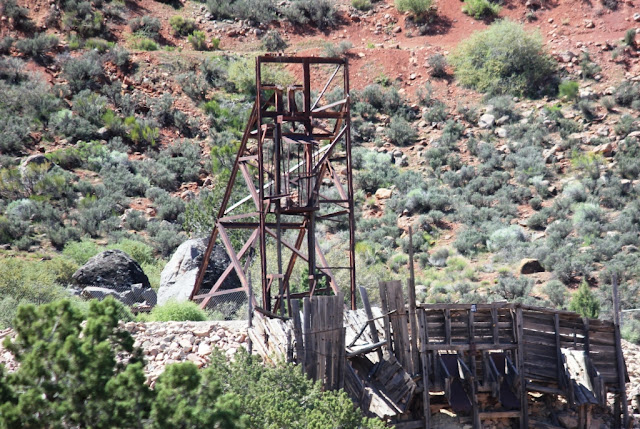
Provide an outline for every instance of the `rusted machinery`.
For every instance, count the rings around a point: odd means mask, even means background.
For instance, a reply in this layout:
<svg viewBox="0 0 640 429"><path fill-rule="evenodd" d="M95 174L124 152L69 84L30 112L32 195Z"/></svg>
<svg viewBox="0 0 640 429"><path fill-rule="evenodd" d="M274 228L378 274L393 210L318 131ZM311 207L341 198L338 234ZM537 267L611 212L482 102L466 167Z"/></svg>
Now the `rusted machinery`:
<svg viewBox="0 0 640 429"><path fill-rule="evenodd" d="M355 260L354 213L351 152L348 66L345 58L261 56L256 59L256 100L242 139L199 273L191 295L204 309L212 298L241 291L250 294L248 274L254 249L260 264L260 279L262 294L262 309L268 312L290 313L290 300L320 294L337 294L341 289L350 294L351 306L355 309ZM317 225L322 222L339 224L348 231L348 240L341 256L335 259L345 262L330 266L315 233ZM202 289L205 272L214 245L219 238L231 261L223 274L209 290ZM298 257L307 263L308 285L293 284L292 275ZM290 85L269 81L277 70L283 68L298 81ZM241 286L234 289L220 288L231 272L237 273ZM244 181L246 197L233 202L234 186L241 186ZM339 285L335 274L339 270L347 270L348 284Z"/></svg>

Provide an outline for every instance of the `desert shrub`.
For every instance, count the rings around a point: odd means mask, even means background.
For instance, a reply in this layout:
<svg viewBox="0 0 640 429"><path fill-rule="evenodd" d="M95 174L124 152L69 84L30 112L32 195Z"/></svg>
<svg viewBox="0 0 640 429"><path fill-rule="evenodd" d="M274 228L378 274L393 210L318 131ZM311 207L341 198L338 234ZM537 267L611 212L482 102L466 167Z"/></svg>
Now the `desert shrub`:
<svg viewBox="0 0 640 429"><path fill-rule="evenodd" d="M3 298L10 297L14 298L18 303L27 303L40 304L49 302L67 296L67 292L57 280L60 278L67 278L67 274L60 276L61 271L50 263L44 263L41 261L25 260L16 258L7 258L0 266L0 294Z"/></svg>
<svg viewBox="0 0 640 429"><path fill-rule="evenodd" d="M14 42L14 39L10 36L6 36L1 39L0 40L0 55L5 55L9 53Z"/></svg>
<svg viewBox="0 0 640 429"><path fill-rule="evenodd" d="M235 19L248 20L256 24L267 23L276 18L277 6L273 0L207 0L206 4L209 11L216 19Z"/></svg>
<svg viewBox="0 0 640 429"><path fill-rule="evenodd" d="M338 44L326 43L324 47L324 52L325 56L330 57L341 57L347 54L349 50L354 46L350 41L342 40Z"/></svg>
<svg viewBox="0 0 640 429"><path fill-rule="evenodd" d="M436 53L428 57L428 63L431 68L430 75L434 77L446 77L447 73L446 69L447 65L446 57L440 53Z"/></svg>
<svg viewBox="0 0 640 429"><path fill-rule="evenodd" d="M610 112L613 110L616 104L615 100L613 96L604 96L600 101L601 105Z"/></svg>
<svg viewBox="0 0 640 429"><path fill-rule="evenodd" d="M560 309L565 308L567 296L568 292L566 286L561 282L557 280L551 280L544 285L543 291L548 297L549 300L553 306Z"/></svg>
<svg viewBox="0 0 640 429"><path fill-rule="evenodd" d="M590 54L587 52L582 52L582 59L580 63L581 71L581 75L582 79L586 79L593 78L601 71L601 67L591 60Z"/></svg>
<svg viewBox="0 0 640 429"><path fill-rule="evenodd" d="M309 24L317 27L322 30L336 26L339 20L339 16L332 0L293 0L291 4L280 10L284 17L289 20L292 24L297 25Z"/></svg>
<svg viewBox="0 0 640 429"><path fill-rule="evenodd" d="M128 133L128 137L134 144L142 146L155 146L156 140L159 136L159 128L157 127L155 122L151 122L147 120L138 118L131 116L124 119L124 124Z"/></svg>
<svg viewBox="0 0 640 429"><path fill-rule="evenodd" d="M155 187L151 187L146 192L146 197L152 200L157 209L156 216L160 219L170 221L175 221L182 212L183 214L185 206L184 203L180 198L172 197L169 193L162 189Z"/></svg>
<svg viewBox="0 0 640 429"><path fill-rule="evenodd" d="M158 164L164 165L170 172L174 174L179 183L196 181L200 174L202 168L201 155L201 149L197 142L186 140L179 140L167 146L155 155Z"/></svg>
<svg viewBox="0 0 640 429"><path fill-rule="evenodd" d="M579 313L582 317L597 318L600 312L600 303L595 295L591 291L586 282L582 282L577 292L574 293L569 303L568 310Z"/></svg>
<svg viewBox="0 0 640 429"><path fill-rule="evenodd" d="M474 254L483 249L486 241L486 235L477 229L467 228L458 233L453 245L460 254L467 256Z"/></svg>
<svg viewBox="0 0 640 429"><path fill-rule="evenodd" d="M392 143L399 146L406 146L414 143L417 136L415 129L403 118L399 116L394 116L391 120L386 130L386 134Z"/></svg>
<svg viewBox="0 0 640 429"><path fill-rule="evenodd" d="M491 252L496 252L503 251L507 253L514 253L519 248L521 244L527 241L527 236L521 227L517 226L511 226L499 229L490 234L487 240L487 249Z"/></svg>
<svg viewBox="0 0 640 429"><path fill-rule="evenodd" d="M434 8L432 8L433 2L432 0L395 0L395 5L399 12L410 12L411 15L414 21L419 23L426 22L431 14L435 12Z"/></svg>
<svg viewBox="0 0 640 429"><path fill-rule="evenodd" d="M573 100L577 98L579 86L578 82L572 81L564 81L559 84L558 90L558 95L565 98L569 100Z"/></svg>
<svg viewBox="0 0 640 429"><path fill-rule="evenodd" d="M147 231L150 236L149 241L155 251L164 257L170 256L178 246L184 242L187 238L183 231L181 226L176 224L170 223L166 221L149 221L147 227Z"/></svg>
<svg viewBox="0 0 640 429"><path fill-rule="evenodd" d="M288 46L287 42L283 39L281 34L276 30L269 30L261 40L261 45L263 49L269 52L284 51Z"/></svg>
<svg viewBox="0 0 640 429"><path fill-rule="evenodd" d="M198 101L203 100L208 90L208 84L204 77L193 72L186 72L188 73L181 74L177 76L177 80L181 87L183 92L193 100Z"/></svg>
<svg viewBox="0 0 640 429"><path fill-rule="evenodd" d="M33 21L29 17L29 9L18 5L16 0L2 0L0 3L0 10L5 17L12 20L15 28L25 31L29 31L33 29L34 25Z"/></svg>
<svg viewBox="0 0 640 429"><path fill-rule="evenodd" d="M145 51L155 51L159 49L159 48L156 42L150 39L143 37L135 37L132 41L132 48L135 49Z"/></svg>
<svg viewBox="0 0 640 429"><path fill-rule="evenodd" d="M126 214L125 224L127 228L137 231L141 231L145 229L147 225L147 221L142 212L135 210L131 210Z"/></svg>
<svg viewBox="0 0 640 429"><path fill-rule="evenodd" d="M576 108L577 107L580 111L584 118L588 121L592 121L595 117L597 112L594 104L590 101L586 99L582 99L578 101Z"/></svg>
<svg viewBox="0 0 640 429"><path fill-rule="evenodd" d="M373 192L382 187L389 186L392 182L397 170L391 166L391 160L389 154L384 154L362 149L354 152L353 160L354 166L357 170L355 177L355 181L359 188L367 192Z"/></svg>
<svg viewBox="0 0 640 429"><path fill-rule="evenodd" d="M423 118L426 122L431 123L442 122L447 119L448 113L446 109L446 104L436 99L432 104L427 111L423 114Z"/></svg>
<svg viewBox="0 0 640 429"><path fill-rule="evenodd" d="M43 32L37 34L32 38L27 38L18 40L15 45L16 49L23 54L36 58L36 59L41 58L47 53L55 48L58 44L58 38L54 35L50 35Z"/></svg>
<svg viewBox="0 0 640 429"><path fill-rule="evenodd" d="M160 37L161 24L159 19L155 17L148 15L143 16L134 18L129 21L129 26L133 32L142 37L156 40Z"/></svg>
<svg viewBox="0 0 640 429"><path fill-rule="evenodd" d="M624 36L623 39L623 43L628 46L634 46L634 43L636 34L636 30L635 28L631 28L626 31Z"/></svg>
<svg viewBox="0 0 640 429"><path fill-rule="evenodd" d="M254 59L248 58L237 58L230 62L228 70L229 81L232 82L238 92L250 95L254 95L256 90L255 75L255 68ZM265 67L262 71L261 77L263 81L286 86L291 82L292 78L284 68L275 65L272 67Z"/></svg>
<svg viewBox="0 0 640 429"><path fill-rule="evenodd" d="M615 100L619 105L624 106L629 106L636 100L640 100L640 86L633 82L629 80L624 80L615 90L613 96Z"/></svg>
<svg viewBox="0 0 640 429"><path fill-rule="evenodd" d="M79 57L69 59L63 66L63 75L67 80L72 92L77 92L83 89L96 89L98 82L103 76L103 69L102 60L98 54L92 50Z"/></svg>
<svg viewBox="0 0 640 429"><path fill-rule="evenodd" d="M614 130L615 134L623 138L633 131L637 131L638 127L636 120L632 115L626 114L622 116L614 126Z"/></svg>
<svg viewBox="0 0 640 429"><path fill-rule="evenodd" d="M85 39L90 37L107 36L107 31L103 14L99 11L93 9L91 3L86 2L66 2L65 13L63 20L63 29L67 32L75 32L81 38Z"/></svg>
<svg viewBox="0 0 640 429"><path fill-rule="evenodd" d="M141 265L154 263L156 259L154 256L152 247L138 240L126 239L121 239L116 243L108 246L107 249L117 249L123 251Z"/></svg>
<svg viewBox="0 0 640 429"><path fill-rule="evenodd" d="M200 69L202 77L208 84L216 88L226 87L229 83L227 70L228 66L228 61L224 58L212 56L213 57L206 58L200 65Z"/></svg>
<svg viewBox="0 0 640 429"><path fill-rule="evenodd" d="M493 94L524 94L533 95L539 92L549 82L549 78L555 74L555 64L551 57L544 52L541 36L537 33L527 32L522 25L505 19L495 23L486 30L475 33L459 45L451 59L457 79L464 85L482 92Z"/></svg>
<svg viewBox="0 0 640 429"><path fill-rule="evenodd" d="M491 2L490 0L464 0L464 4L462 8L463 12L477 19L480 19L484 17L497 16L501 10L501 6L499 4Z"/></svg>
<svg viewBox="0 0 640 429"><path fill-rule="evenodd" d="M179 15L175 15L170 18L169 23L175 35L183 36L183 37L193 33L197 29L195 21L191 19L186 19Z"/></svg>
<svg viewBox="0 0 640 429"><path fill-rule="evenodd" d="M621 335L625 340L635 344L640 344L640 321L636 319L629 318L629 320L625 320L621 328Z"/></svg>
<svg viewBox="0 0 640 429"><path fill-rule="evenodd" d="M117 189L123 193L128 197L139 197L144 195L149 185L149 181L135 170L132 165L125 162L126 163L111 164L104 165L100 171L100 173L106 185L110 189Z"/></svg>
<svg viewBox="0 0 640 429"><path fill-rule="evenodd" d="M123 71L127 72L131 68L130 57L130 52L125 48L119 45L115 45L114 47L110 49L108 57L110 61Z"/></svg>
<svg viewBox="0 0 640 429"><path fill-rule="evenodd" d="M559 130L561 137L567 139L571 134L581 132L583 128L581 124L571 119L560 118L556 120Z"/></svg>
<svg viewBox="0 0 640 429"><path fill-rule="evenodd" d="M79 266L84 265L88 260L102 251L103 249L98 246L95 242L88 240L82 240L84 241L70 242L65 245L62 254L67 258L75 262Z"/></svg>
<svg viewBox="0 0 640 429"><path fill-rule="evenodd" d="M202 31L197 30L188 36L188 40L194 49L200 51L206 51L208 48L206 40L206 34Z"/></svg>
<svg viewBox="0 0 640 429"><path fill-rule="evenodd" d="M358 10L362 11L366 11L370 10L373 6L370 0L352 0L351 3L352 7L353 7Z"/></svg>
<svg viewBox="0 0 640 429"><path fill-rule="evenodd" d="M498 281L493 291L495 293L500 297L510 302L518 302L522 303L527 301L533 285L532 281L524 276L518 277L513 276L511 273L501 273L498 279Z"/></svg>

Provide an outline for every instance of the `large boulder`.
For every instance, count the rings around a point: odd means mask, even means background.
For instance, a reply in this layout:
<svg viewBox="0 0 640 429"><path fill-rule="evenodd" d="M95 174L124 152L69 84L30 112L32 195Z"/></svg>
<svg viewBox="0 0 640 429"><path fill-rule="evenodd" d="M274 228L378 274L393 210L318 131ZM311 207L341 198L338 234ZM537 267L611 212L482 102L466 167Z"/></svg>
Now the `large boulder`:
<svg viewBox="0 0 640 429"><path fill-rule="evenodd" d="M109 295L129 306L142 305L155 306L157 301L156 292L152 289L148 278L138 263L125 252L118 250L107 250L93 257L73 274L72 278L79 289L79 294L85 298L102 300Z"/></svg>
<svg viewBox="0 0 640 429"><path fill-rule="evenodd" d="M131 290L131 286L137 284L141 284L143 288L151 288L148 278L138 263L126 253L120 250L107 250L96 255L74 273L72 278L76 284L82 287L93 286L102 287L114 290L118 292L123 292Z"/></svg>
<svg viewBox="0 0 640 429"><path fill-rule="evenodd" d="M191 239L181 244L177 249L161 273L160 286L158 290L158 304L161 305L170 300L187 301L191 293L208 244L208 239ZM223 246L215 245L212 252L200 292L204 293L212 287L231 262ZM221 287L227 289L239 287L240 283L236 273L232 271Z"/></svg>

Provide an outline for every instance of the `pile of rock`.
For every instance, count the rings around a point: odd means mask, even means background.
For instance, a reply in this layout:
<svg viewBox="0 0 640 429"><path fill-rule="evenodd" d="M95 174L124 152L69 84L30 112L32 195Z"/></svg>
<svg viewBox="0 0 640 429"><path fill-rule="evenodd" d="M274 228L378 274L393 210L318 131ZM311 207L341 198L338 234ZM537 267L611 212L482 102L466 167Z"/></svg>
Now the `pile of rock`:
<svg viewBox="0 0 640 429"><path fill-rule="evenodd" d="M246 322L208 322L130 322L123 324L124 328L131 333L135 340L135 347L141 347L144 353L146 362L145 371L152 386L166 366L172 363L190 361L201 368L207 366L210 360L210 354L216 348L224 352L228 359L232 359L236 352L241 348L247 348L247 341Z"/></svg>

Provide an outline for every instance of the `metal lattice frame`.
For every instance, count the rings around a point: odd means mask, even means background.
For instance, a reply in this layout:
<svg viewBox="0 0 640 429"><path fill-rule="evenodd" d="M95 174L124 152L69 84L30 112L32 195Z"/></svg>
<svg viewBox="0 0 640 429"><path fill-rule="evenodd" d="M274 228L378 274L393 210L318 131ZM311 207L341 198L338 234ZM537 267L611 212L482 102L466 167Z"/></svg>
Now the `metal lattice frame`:
<svg viewBox="0 0 640 429"><path fill-rule="evenodd" d="M351 307L355 309L355 261L354 210L351 151L348 65L346 59L338 58L262 56L256 59L256 100L242 138L230 177L190 299L200 302L202 308L206 307L212 298L226 294L243 291L252 297L247 277L253 248L257 247L260 264L263 310L284 313L286 308L290 312L290 299L339 292L334 270L348 270ZM315 236L317 222L342 221L348 224L348 263L331 268ZM212 288L207 293L200 293L210 255L218 237L225 247L231 262ZM301 83L285 86L264 81L264 68L279 65L285 66L297 76L302 76ZM309 275L308 290L291 292L291 277L297 257L307 262ZM250 195L233 204L229 201L239 172ZM230 230L253 231L239 250L235 250L229 235ZM235 289L220 289L224 281L234 270L242 285ZM332 102L325 102L331 86L341 88L341 98ZM318 81L312 78L312 74L322 75L322 82L327 82L312 95L312 85ZM295 242L288 241L283 236L288 230L298 230ZM275 240L275 256L267 253L267 240ZM276 272L269 272L267 261L274 257L277 261ZM284 270L283 247L290 253ZM328 280L328 286L318 286L323 277ZM329 188L333 188L335 196L327 196Z"/></svg>

